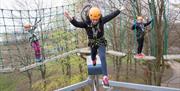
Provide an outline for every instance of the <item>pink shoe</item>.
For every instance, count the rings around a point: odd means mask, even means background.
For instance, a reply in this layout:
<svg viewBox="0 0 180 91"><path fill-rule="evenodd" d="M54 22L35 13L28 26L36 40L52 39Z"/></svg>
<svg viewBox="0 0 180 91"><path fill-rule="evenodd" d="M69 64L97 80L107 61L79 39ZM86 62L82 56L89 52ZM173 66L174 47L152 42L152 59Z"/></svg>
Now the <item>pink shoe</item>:
<svg viewBox="0 0 180 91"><path fill-rule="evenodd" d="M141 58L143 56L141 54L137 54L136 53L135 58Z"/></svg>
<svg viewBox="0 0 180 91"><path fill-rule="evenodd" d="M144 56L146 55L142 53L141 52L141 56L145 57Z"/></svg>
<svg viewBox="0 0 180 91"><path fill-rule="evenodd" d="M109 86L109 81L108 76L103 76L103 85L105 86Z"/></svg>
<svg viewBox="0 0 180 91"><path fill-rule="evenodd" d="M140 53L139 56L139 58L144 58L145 55L142 53Z"/></svg>

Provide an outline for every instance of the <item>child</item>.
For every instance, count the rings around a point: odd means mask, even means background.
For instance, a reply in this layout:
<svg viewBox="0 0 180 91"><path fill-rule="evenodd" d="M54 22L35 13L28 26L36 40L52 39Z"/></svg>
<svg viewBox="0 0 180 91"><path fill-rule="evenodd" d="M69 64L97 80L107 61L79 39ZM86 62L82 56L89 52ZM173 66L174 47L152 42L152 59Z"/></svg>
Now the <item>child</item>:
<svg viewBox="0 0 180 91"><path fill-rule="evenodd" d="M145 27L149 25L152 21L152 20L146 23L143 23L143 17L142 16L138 16L137 18L137 22L136 20L135 24L133 24L132 29L133 31L135 28L136 32L137 42L138 43L137 54L136 53L135 58L143 58L144 56L144 54L142 52L144 40L145 31Z"/></svg>
<svg viewBox="0 0 180 91"><path fill-rule="evenodd" d="M86 21L82 22L77 21L74 17L72 17L66 12L65 11L65 15L74 26L81 28L85 28L89 41L88 46L90 47L91 51L91 56L93 63L94 67L96 64L96 58L97 50L98 50L102 66L102 71L104 76L103 77L103 85L105 86L109 86L109 81L107 73L106 57L105 53L106 55L106 48L107 42L104 37L104 24L106 23L115 17L119 14L120 14L120 10L116 10L116 11L108 15L103 17L99 8L97 7L91 7L89 11L87 15L88 15L87 17L88 19Z"/></svg>
<svg viewBox="0 0 180 91"><path fill-rule="evenodd" d="M36 35L34 32L37 27L37 25L32 26L30 23L28 23L24 24L24 26L25 32L26 30L29 34L28 33L29 37L29 40L33 49L34 49L35 53L35 61L38 62L42 62L41 54L41 50L38 37Z"/></svg>

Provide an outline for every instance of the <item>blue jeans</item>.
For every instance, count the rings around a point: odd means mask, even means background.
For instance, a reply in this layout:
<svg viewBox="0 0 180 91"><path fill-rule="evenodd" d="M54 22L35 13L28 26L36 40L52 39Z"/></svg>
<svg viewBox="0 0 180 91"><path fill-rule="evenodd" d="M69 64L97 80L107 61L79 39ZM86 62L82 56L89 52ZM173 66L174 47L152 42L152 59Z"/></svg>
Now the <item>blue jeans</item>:
<svg viewBox="0 0 180 91"><path fill-rule="evenodd" d="M102 45L98 46L100 47L91 47L91 56L92 60L95 60L96 59L97 51L98 49L100 59L101 61L102 69L103 75L107 76L107 70L106 57L106 47Z"/></svg>

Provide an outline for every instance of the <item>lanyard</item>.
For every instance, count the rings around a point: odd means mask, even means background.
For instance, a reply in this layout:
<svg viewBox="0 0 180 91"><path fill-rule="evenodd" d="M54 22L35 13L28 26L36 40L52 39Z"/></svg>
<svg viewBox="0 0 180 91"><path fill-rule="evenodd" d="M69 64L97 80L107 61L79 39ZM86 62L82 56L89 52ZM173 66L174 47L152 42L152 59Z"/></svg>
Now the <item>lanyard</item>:
<svg viewBox="0 0 180 91"><path fill-rule="evenodd" d="M93 27L91 23L93 34L93 38L97 38L98 31L99 27L99 24L95 26L94 25Z"/></svg>
<svg viewBox="0 0 180 91"><path fill-rule="evenodd" d="M145 29L144 24L140 24L140 26L143 32L144 32L144 27Z"/></svg>
<svg viewBox="0 0 180 91"><path fill-rule="evenodd" d="M92 29L93 33L93 38L97 38L98 31L97 28L93 27Z"/></svg>

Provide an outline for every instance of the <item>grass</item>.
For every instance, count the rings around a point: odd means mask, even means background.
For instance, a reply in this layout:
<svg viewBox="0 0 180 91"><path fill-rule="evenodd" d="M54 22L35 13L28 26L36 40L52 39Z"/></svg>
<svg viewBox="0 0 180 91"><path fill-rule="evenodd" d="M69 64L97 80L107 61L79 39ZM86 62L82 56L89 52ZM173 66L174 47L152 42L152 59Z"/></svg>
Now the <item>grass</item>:
<svg viewBox="0 0 180 91"><path fill-rule="evenodd" d="M16 76L18 74L11 73L9 74L0 74L0 91L15 91L17 86L22 80L24 77L22 75Z"/></svg>
<svg viewBox="0 0 180 91"><path fill-rule="evenodd" d="M54 61L56 62L51 62L46 65L47 69L46 81L47 83L46 87L46 91L51 91L58 88L68 86L68 85L76 83L81 81L85 79L86 79L87 75L87 71L85 65L85 61L84 61L80 58L76 56L74 56L74 55L70 57L68 61L64 60ZM72 68L71 75L72 73L71 77L67 76L68 75L63 74L62 69L62 64L66 64L66 62L69 62L71 65L71 70ZM33 84L33 90L36 91L43 91L44 89L43 85L43 81L41 80L38 81ZM84 72L82 73L79 72L79 68L78 67L80 63L81 65L82 63Z"/></svg>
<svg viewBox="0 0 180 91"><path fill-rule="evenodd" d="M13 91L14 90L16 86L16 82L15 81L14 82L12 78L11 80L7 74L1 74L0 77L0 91ZM7 86L7 84L8 84L8 85Z"/></svg>

